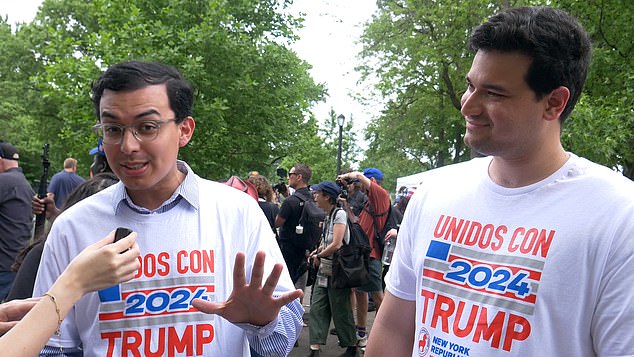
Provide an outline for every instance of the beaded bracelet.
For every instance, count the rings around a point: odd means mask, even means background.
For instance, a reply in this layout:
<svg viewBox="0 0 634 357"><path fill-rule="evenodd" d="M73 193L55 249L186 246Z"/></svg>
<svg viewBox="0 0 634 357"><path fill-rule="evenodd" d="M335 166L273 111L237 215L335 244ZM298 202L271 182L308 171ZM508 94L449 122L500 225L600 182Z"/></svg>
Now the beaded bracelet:
<svg viewBox="0 0 634 357"><path fill-rule="evenodd" d="M58 320L58 324L57 328L54 335L61 336L61 331L60 329L62 322L60 311L59 307L55 298L52 294L47 292L42 295L49 297L55 306L55 309L57 314Z"/></svg>

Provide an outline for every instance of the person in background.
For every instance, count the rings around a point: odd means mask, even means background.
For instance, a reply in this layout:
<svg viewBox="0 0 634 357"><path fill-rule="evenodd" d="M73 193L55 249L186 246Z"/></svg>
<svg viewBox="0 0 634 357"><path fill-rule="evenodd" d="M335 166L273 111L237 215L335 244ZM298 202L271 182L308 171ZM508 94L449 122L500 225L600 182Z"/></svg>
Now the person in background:
<svg viewBox="0 0 634 357"><path fill-rule="evenodd" d="M345 183L347 188L347 199L343 200L343 201L351 211L352 214L356 217L358 217L365 206L367 202L367 196L363 187L363 185L359 180L355 179L351 179ZM352 172L352 170L347 170L342 172L342 174Z"/></svg>
<svg viewBox="0 0 634 357"><path fill-rule="evenodd" d="M27 300L16 300L0 305L0 349L3 355L15 357L25 357L36 356L51 336L60 332L60 325L65 316L71 311L74 304L87 293L120 284L133 278L141 265L139 258L140 250L135 241L137 237L136 233L132 233L115 243L113 230L104 238L90 245L74 258L50 288L41 297Z"/></svg>
<svg viewBox="0 0 634 357"><path fill-rule="evenodd" d="M130 350L145 355L166 355L187 349L199 356L247 356L251 347L261 355L281 356L289 353L302 328L303 309L298 299L303 293L294 288L271 229L255 200L227 185L201 178L184 162L177 159L180 149L188 144L194 134L195 124L192 114L194 96L191 86L174 67L155 62L129 61L110 66L92 85L92 99L99 123L92 128L100 136L109 166L121 181L73 205L56 218L46 241L34 289L35 297L47 291L76 254L115 227L129 228L137 233L142 265L133 279L119 286L88 294L76 304L61 325L60 334L52 337L42 351L41 355L68 356L80 353L93 356L127 355Z"/></svg>
<svg viewBox="0 0 634 357"><path fill-rule="evenodd" d="M46 238L48 234L48 230L44 230L42 234L34 239L30 244L19 253L11 269L17 272L15 281L7 297L7 301L18 299L25 299L32 296L35 280ZM118 178L112 173L100 173L85 181L75 188L67 197L63 209L66 209L85 198L106 188L118 182ZM33 210L34 214L41 214L46 205L47 218L51 223L61 211L58 210L51 195L39 200L36 194L33 198Z"/></svg>
<svg viewBox="0 0 634 357"><path fill-rule="evenodd" d="M62 207L68 195L80 184L86 180L76 173L77 169L77 160L73 158L66 158L64 161L64 166L63 170L53 175L48 186L48 192L53 194L56 207Z"/></svg>
<svg viewBox="0 0 634 357"><path fill-rule="evenodd" d="M274 203L275 199L275 195L271 185L267 178L263 175L257 174L252 174L253 172L248 177L248 182L250 182L256 187L258 194L258 203L265 215L276 237L278 236L275 226L275 220L280 209L278 205Z"/></svg>
<svg viewBox="0 0 634 357"><path fill-rule="evenodd" d="M320 345L325 345L331 320L333 321L339 338L339 345L347 349L340 357L356 356L357 351L354 320L350 296L351 288L340 289L331 287L332 265L333 254L345 243L349 243L350 236L347 224L347 215L345 210L337 207L337 203L341 190L338 185L331 181L324 181L312 187L317 206L323 209L326 214L323 237L318 249L311 254L309 262L318 267L317 277L312 289L310 316L310 328L309 332L310 348L309 357L319 356Z"/></svg>
<svg viewBox="0 0 634 357"><path fill-rule="evenodd" d="M376 168L368 168L361 172L354 171L340 175L337 179L347 182L358 180L366 192L368 198L359 216L359 224L368 237L371 249L369 264L370 278L370 282L365 285L354 289L356 300L356 323L358 346L362 348L366 346L368 338L367 323L369 292L378 311L383 299L381 252L379 245L375 240L375 227L373 215L376 217L378 229L380 232L386 224L389 210L391 204L389 194L380 184L383 180L383 173Z"/></svg>
<svg viewBox="0 0 634 357"><path fill-rule="evenodd" d="M396 203L393 206L392 213L394 216L394 220L398 227L389 229L386 233L384 239L386 243L393 239L392 244L396 244L398 233L399 228L402 221L405 210L409 202L410 197L406 195L400 196ZM385 277L389 270L390 264L383 264L382 279L382 285L384 291L385 289Z"/></svg>
<svg viewBox="0 0 634 357"><path fill-rule="evenodd" d="M306 250L300 243L300 236L295 232L302 212L303 203L298 196L301 196L305 200L312 200L312 194L308 186L312 175L312 171L308 165L297 163L289 170L288 177L289 186L296 191L283 201L275 221L276 228L279 228L279 241L281 250L296 288L305 291L307 279L307 271L301 267L306 263L307 254Z"/></svg>
<svg viewBox="0 0 634 357"><path fill-rule="evenodd" d="M99 173L112 172L112 170L109 166L103 149L103 144L101 138L99 138L97 146L89 151L89 155L94 155L93 162L90 167L90 177L92 177Z"/></svg>
<svg viewBox="0 0 634 357"><path fill-rule="evenodd" d="M4 300L10 290L15 278L16 272L12 271L11 267L17 255L28 243L31 238L33 222L31 198L35 193L19 166L19 154L17 149L8 142L0 142L0 301Z"/></svg>
<svg viewBox="0 0 634 357"><path fill-rule="evenodd" d="M575 18L563 11L547 7L523 7L504 10L476 28L470 36L468 47L476 53L466 77L467 88L461 99L461 111L466 123L465 144L486 157L427 171L406 210L389 273L386 278L386 297L373 325L365 357L446 355L454 353L473 356L634 356L634 190L634 183L622 175L565 150L561 142L561 129L581 95L590 62L591 44L588 35Z"/></svg>

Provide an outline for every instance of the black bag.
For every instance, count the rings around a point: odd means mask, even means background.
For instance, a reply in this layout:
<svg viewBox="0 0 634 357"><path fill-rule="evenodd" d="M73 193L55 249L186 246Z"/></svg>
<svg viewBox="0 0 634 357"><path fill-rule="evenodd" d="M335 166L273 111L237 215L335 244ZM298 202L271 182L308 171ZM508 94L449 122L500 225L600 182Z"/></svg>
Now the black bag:
<svg viewBox="0 0 634 357"><path fill-rule="evenodd" d="M308 271L306 286L312 286L316 281L317 274L318 270L318 267L312 266L314 265L309 262L307 266L307 273Z"/></svg>
<svg viewBox="0 0 634 357"><path fill-rule="evenodd" d="M385 213L379 214L375 214L374 210L371 204L368 202L365 207L365 208L370 214L373 220L374 230L374 239L376 244L378 244L379 250L380 255L382 256L384 248L385 242L385 237L387 233L390 229L398 229L400 225L397 215L393 208L391 202L388 209ZM383 215L388 215L384 226L380 230L376 217L385 216Z"/></svg>
<svg viewBox="0 0 634 357"><path fill-rule="evenodd" d="M369 256L371 251L368 238L364 231L358 223L352 223L348 218L348 226L350 238L348 245L344 242L337 252L333 253L333 264L331 282L332 288L351 288L361 286L366 284L370 281L369 266Z"/></svg>
<svg viewBox="0 0 634 357"><path fill-rule="evenodd" d="M300 205L302 208L298 225L303 227L303 233L297 234L297 238L293 244L303 250L312 251L316 249L322 234L322 224L325 218L325 212L320 208L316 204L311 197L304 197L300 194L296 192L295 196L300 200Z"/></svg>

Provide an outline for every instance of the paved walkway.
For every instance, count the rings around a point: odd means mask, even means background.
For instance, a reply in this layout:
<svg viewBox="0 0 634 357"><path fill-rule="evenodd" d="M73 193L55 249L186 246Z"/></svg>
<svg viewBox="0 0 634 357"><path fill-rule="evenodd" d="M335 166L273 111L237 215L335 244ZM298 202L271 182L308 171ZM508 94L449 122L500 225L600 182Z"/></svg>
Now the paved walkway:
<svg viewBox="0 0 634 357"><path fill-rule="evenodd" d="M304 320L309 326L303 328L299 340L298 339L299 346L294 348L289 355L289 357L305 357L309 355L309 334L310 322L308 317L310 309L309 303L310 299L310 286L306 290L306 294L304 298L304 305L305 311ZM328 335L327 344L321 347L320 357L336 357L345 352L345 348L339 347L337 335ZM368 312L368 329L370 329L374 320L376 313L374 312ZM358 356L363 356L363 352L359 349ZM335 327L334 326L331 321L331 328Z"/></svg>

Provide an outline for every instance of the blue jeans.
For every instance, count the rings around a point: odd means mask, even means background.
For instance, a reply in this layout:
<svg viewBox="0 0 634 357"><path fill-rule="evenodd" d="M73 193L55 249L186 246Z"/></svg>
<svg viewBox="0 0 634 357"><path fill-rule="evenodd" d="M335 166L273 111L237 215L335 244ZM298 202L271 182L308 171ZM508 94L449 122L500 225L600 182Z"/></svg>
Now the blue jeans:
<svg viewBox="0 0 634 357"><path fill-rule="evenodd" d="M3 301L7 296L12 286L17 273L15 272L7 271L3 271L1 272L0 273L0 301Z"/></svg>

